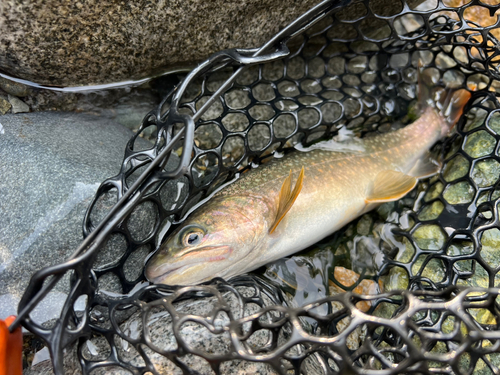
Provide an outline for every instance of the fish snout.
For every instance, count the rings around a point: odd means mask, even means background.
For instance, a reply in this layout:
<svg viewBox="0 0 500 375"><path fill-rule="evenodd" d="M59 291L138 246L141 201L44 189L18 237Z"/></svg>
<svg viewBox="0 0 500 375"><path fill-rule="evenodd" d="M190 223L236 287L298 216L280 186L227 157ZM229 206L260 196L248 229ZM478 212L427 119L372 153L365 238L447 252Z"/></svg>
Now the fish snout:
<svg viewBox="0 0 500 375"><path fill-rule="evenodd" d="M221 265L233 252L231 247L226 245L219 246L207 247L200 249L187 252L170 252L160 251L151 258L146 267L145 274L146 278L152 283L161 284L170 283L175 280L183 285L201 282L198 278L203 274L208 273L210 277L204 275L202 280L214 278L221 272L221 267L225 270L225 266Z"/></svg>
<svg viewBox="0 0 500 375"><path fill-rule="evenodd" d="M156 283L160 277L167 273L172 269L176 268L174 263L175 261L169 251L161 249L147 262L145 269L145 275L147 279L151 282Z"/></svg>

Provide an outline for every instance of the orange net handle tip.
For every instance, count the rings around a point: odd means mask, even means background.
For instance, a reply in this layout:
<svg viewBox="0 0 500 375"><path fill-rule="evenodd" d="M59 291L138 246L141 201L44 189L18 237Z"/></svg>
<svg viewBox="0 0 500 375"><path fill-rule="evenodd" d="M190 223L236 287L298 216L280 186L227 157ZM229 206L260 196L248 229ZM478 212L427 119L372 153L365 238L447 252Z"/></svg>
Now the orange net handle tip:
<svg viewBox="0 0 500 375"><path fill-rule="evenodd" d="M11 333L8 328L11 323L15 320L16 316L10 316L4 320L0 320L0 375L22 375L22 353L23 343L21 326L17 328Z"/></svg>

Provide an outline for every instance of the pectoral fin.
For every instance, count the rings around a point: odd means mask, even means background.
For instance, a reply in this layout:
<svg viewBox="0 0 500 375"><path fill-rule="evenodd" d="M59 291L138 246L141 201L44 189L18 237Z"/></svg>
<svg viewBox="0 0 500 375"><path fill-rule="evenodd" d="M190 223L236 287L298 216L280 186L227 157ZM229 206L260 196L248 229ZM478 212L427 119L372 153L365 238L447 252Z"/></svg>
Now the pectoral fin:
<svg viewBox="0 0 500 375"><path fill-rule="evenodd" d="M422 159L418 160L414 167L410 171L408 174L417 178L426 178L435 175L441 169L441 165L437 162L432 159L430 155L425 155Z"/></svg>
<svg viewBox="0 0 500 375"><path fill-rule="evenodd" d="M289 176L285 180L282 185L279 196L279 204L278 209L275 220L270 229L269 234L273 233L276 228L281 221L290 209L298 196L302 188L304 175L304 168L303 166L300 173L294 188L292 192L291 188L292 172L291 170Z"/></svg>
<svg viewBox="0 0 500 375"><path fill-rule="evenodd" d="M376 177L371 191L365 201L367 203L380 203L394 201L403 197L415 187L417 183L417 178L405 174L400 172L390 170L386 170L379 173Z"/></svg>

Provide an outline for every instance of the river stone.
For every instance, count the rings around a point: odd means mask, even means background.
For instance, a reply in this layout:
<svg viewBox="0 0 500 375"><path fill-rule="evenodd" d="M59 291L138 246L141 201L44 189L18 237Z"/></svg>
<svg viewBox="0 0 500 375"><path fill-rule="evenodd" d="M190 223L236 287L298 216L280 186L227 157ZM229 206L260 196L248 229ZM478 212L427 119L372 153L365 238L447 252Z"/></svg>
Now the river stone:
<svg viewBox="0 0 500 375"><path fill-rule="evenodd" d="M473 200L474 194L474 188L466 181L462 181L455 184L450 185L444 192L443 197L447 202L453 205L458 204L464 204L469 203Z"/></svg>
<svg viewBox="0 0 500 375"><path fill-rule="evenodd" d="M183 324L178 333L190 348L195 348L202 353L217 354L227 354L230 347L230 341L229 332L224 330L222 334L213 334L203 326L190 321ZM172 321L170 313L163 308L157 308L146 318L152 343L163 350L175 350L178 346L172 330ZM199 321L211 320L217 307L217 297L205 297L207 298L189 299L175 303L175 311L180 314L189 314ZM221 365L221 374L258 374L265 375L278 374L269 364L239 360L227 361ZM87 360L104 360L110 355L110 346L102 336L94 336L83 345L82 354ZM137 366L145 366L144 361L139 353L128 341L116 336L115 341L119 358L125 362ZM166 357L146 348L145 352L158 372L162 374L169 374L182 375L182 370ZM135 340L143 334L142 325L144 320L140 311L131 316L127 321L120 325L120 329L125 336ZM188 354L180 357L180 361L184 362L194 373L209 374L213 373L208 362L203 357ZM68 350L64 357L64 373L81 374L81 370L74 350ZM240 303L233 293L220 294L234 315L239 318L241 316ZM35 375L53 374L51 361L44 361L32 367L26 374ZM259 329L249 340L254 347L265 346L268 340L268 332ZM94 370L93 375L110 374L120 375L131 374L127 370L115 366L101 368ZM230 321L226 313L218 313L213 324L218 328L229 325ZM258 311L255 304L248 304L243 310L243 317L250 316ZM272 304L271 300L264 298L264 303L267 307ZM253 295L252 288L246 288L249 295Z"/></svg>
<svg viewBox="0 0 500 375"><path fill-rule="evenodd" d="M12 106L12 111L14 114L17 113L22 113L29 112L30 109L28 105L18 98L9 94L8 96L8 100Z"/></svg>
<svg viewBox="0 0 500 375"><path fill-rule="evenodd" d="M184 65L207 58L212 53L229 48L253 48L261 45L285 26L316 4L319 0L300 1L252 0L243 3L237 2L192 0L187 2L153 2L143 0L121 4L114 1L63 2L51 0L41 5L28 0L8 1L0 9L0 22L2 29L0 40L0 65L6 73L41 84L67 86L97 84L150 76L163 67Z"/></svg>
<svg viewBox="0 0 500 375"><path fill-rule="evenodd" d="M44 267L62 262L73 252L82 240L82 220L88 204L102 181L118 173L123 159L125 146L133 133L121 125L108 119L92 115L56 112L40 112L24 114L8 114L1 117L0 138L0 213L0 291L0 319L16 312L17 304L34 272ZM38 322L56 318L65 299L67 279L63 279L31 315ZM142 146L148 145L147 140L139 139L138 144Z"/></svg>
<svg viewBox="0 0 500 375"><path fill-rule="evenodd" d="M0 77L0 88L4 90L7 93L14 96L19 97L24 97L29 95L32 91L29 87L21 83L15 82L11 80L7 79L3 77Z"/></svg>

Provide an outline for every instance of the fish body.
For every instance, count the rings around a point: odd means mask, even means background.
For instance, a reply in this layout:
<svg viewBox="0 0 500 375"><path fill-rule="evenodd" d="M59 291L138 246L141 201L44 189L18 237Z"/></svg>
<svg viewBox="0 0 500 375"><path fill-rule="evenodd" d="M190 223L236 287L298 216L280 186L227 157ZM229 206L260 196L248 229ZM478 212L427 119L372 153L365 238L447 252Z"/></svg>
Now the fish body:
<svg viewBox="0 0 500 375"><path fill-rule="evenodd" d="M437 166L428 160L428 150L447 133L461 115L463 106L470 96L466 91L451 97L441 110L429 104L414 123L397 131L366 138L324 142L314 146L306 152L296 152L272 161L244 174L240 179L219 192L207 203L188 217L183 226L177 229L150 260L146 267L146 276L152 282L173 285L194 284L209 280L216 276L226 278L250 271L277 259L290 255L315 243L339 229L357 217L384 202L399 199L414 187L418 178L435 173ZM284 182L291 173L293 180L298 180L290 198L283 191L290 189ZM283 208L283 199L289 199L287 212Z"/></svg>

